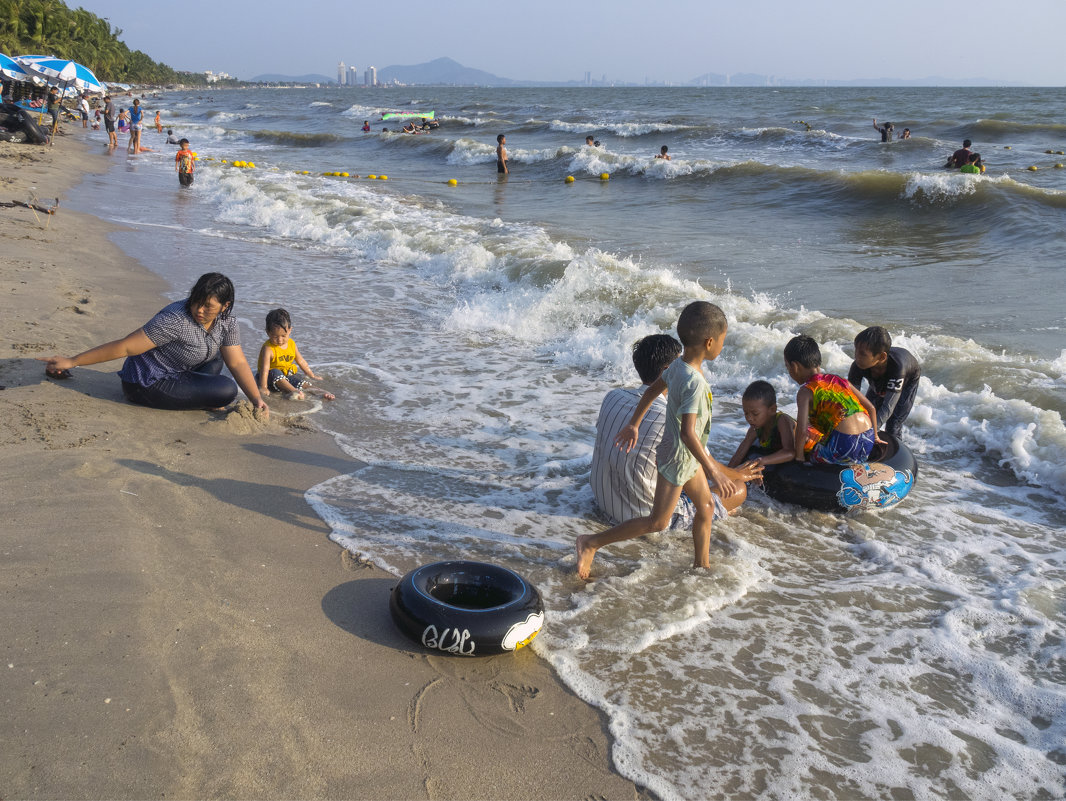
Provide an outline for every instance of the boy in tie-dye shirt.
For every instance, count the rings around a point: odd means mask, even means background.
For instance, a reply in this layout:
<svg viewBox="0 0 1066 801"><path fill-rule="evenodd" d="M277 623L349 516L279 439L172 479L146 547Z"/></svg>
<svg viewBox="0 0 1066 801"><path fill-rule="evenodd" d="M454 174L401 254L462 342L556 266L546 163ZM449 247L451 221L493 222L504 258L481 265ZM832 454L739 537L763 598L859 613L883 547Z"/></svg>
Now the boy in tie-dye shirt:
<svg viewBox="0 0 1066 801"><path fill-rule="evenodd" d="M812 337L801 335L789 341L784 350L785 364L791 378L801 386L797 396L798 410L795 437L795 458L801 462L809 459L812 463L841 465L867 462L875 443L885 444L877 437L876 412L872 404L847 380L837 375L822 372L820 348Z"/></svg>

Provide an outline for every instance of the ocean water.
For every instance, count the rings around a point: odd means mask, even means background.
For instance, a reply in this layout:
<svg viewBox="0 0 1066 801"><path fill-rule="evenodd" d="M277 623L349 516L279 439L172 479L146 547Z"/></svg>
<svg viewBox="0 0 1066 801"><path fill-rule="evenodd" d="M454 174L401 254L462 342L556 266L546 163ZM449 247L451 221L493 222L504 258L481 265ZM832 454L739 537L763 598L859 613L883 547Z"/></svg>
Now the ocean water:
<svg viewBox="0 0 1066 801"><path fill-rule="evenodd" d="M116 152L111 172L85 179L72 201L124 227L118 243L167 278L180 298L201 272L220 269L235 279L246 353L255 357L266 310L282 304L294 315L293 338L340 399L331 405L270 399L275 414L309 411L356 461L357 469L312 488L307 497L341 544L398 575L424 562L459 557L506 563L540 586L550 614L533 647L576 693L608 714L617 769L663 798L1061 798L1066 792L1066 427L1066 281L1066 168L1066 91L1051 89L410 89L257 90L164 94L147 101L202 157L192 191L178 191L170 149L153 130L144 139L156 151L132 158ZM733 547L713 549L711 570L691 569L691 537L667 533L601 551L588 585L572 574L575 536L602 529L587 485L596 414L606 390L636 382L628 347L643 334L671 331L681 308L694 298L717 302L731 320L725 351L706 371L716 396L711 451L726 461L744 434L738 395L755 378L768 378L791 413L795 391L783 369L781 347L797 332L819 339L829 370L847 372L854 333L880 323L923 362L924 374L905 437L921 462L917 487L898 509L842 518L776 504L755 490L739 516L719 525ZM444 125L426 136L360 132L385 110L434 109ZM965 176L939 165L967 137L989 166L982 177ZM912 140L882 144L871 123L873 116L913 130ZM506 133L513 173L498 181L494 165L495 134ZM328 170L389 176L387 181L322 176ZM220 159L253 161L255 170L222 165ZM602 141L601 150L582 147L586 133ZM664 143L674 159L653 159Z"/></svg>

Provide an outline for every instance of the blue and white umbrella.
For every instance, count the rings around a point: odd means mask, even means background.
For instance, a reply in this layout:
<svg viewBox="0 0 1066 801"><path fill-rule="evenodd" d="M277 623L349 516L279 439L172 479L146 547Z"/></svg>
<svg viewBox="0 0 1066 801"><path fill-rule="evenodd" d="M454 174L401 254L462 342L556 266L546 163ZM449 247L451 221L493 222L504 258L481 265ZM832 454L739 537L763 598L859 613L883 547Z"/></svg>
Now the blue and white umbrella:
<svg viewBox="0 0 1066 801"><path fill-rule="evenodd" d="M21 81L27 81L31 80L30 74L15 60L4 54L0 53L0 75L8 80Z"/></svg>
<svg viewBox="0 0 1066 801"><path fill-rule="evenodd" d="M66 89L72 87L79 91L86 91L103 93L106 89L90 69L76 62L53 57L29 56L23 56L16 59L30 76L35 74Z"/></svg>

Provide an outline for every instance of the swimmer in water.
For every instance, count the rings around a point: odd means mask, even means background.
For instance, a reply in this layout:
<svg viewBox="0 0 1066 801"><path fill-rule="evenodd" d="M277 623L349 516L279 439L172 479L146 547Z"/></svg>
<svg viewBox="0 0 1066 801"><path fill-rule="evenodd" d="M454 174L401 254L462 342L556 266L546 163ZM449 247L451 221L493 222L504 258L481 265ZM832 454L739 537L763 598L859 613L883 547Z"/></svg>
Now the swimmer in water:
<svg viewBox="0 0 1066 801"><path fill-rule="evenodd" d="M660 153L655 156L656 159L671 160L671 158L668 154L668 146L664 145L661 148Z"/></svg>
<svg viewBox="0 0 1066 801"><path fill-rule="evenodd" d="M506 148L506 139L504 134L498 134L497 139L498 145L496 149L497 161L497 170L498 174L509 174L508 159Z"/></svg>

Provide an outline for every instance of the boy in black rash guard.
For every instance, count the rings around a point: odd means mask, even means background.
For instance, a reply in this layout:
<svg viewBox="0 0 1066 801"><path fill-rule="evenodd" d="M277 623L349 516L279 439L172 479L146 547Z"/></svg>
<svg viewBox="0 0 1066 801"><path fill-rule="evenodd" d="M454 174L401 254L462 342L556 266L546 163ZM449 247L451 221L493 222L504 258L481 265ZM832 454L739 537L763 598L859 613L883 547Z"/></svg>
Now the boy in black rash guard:
<svg viewBox="0 0 1066 801"><path fill-rule="evenodd" d="M911 410L921 374L921 366L915 357L903 347L892 347L890 334L882 326L874 326L864 330L855 337L855 357L848 375L849 382L859 388L864 377L869 385L866 396L875 407L878 421L883 421L884 430L897 437L901 436L904 423Z"/></svg>

